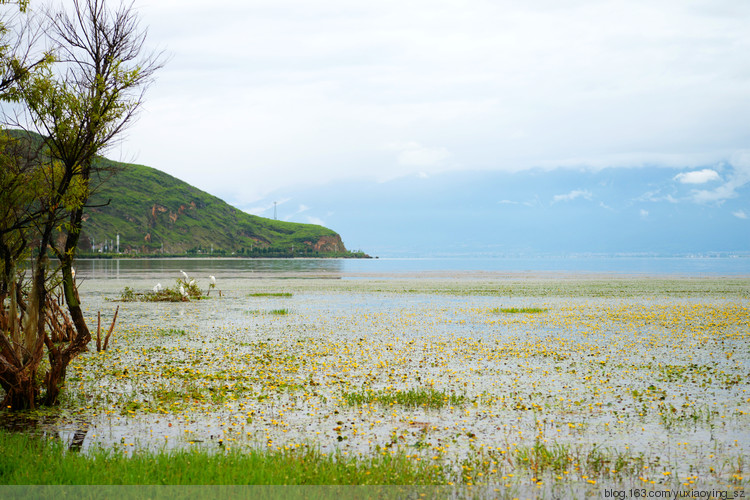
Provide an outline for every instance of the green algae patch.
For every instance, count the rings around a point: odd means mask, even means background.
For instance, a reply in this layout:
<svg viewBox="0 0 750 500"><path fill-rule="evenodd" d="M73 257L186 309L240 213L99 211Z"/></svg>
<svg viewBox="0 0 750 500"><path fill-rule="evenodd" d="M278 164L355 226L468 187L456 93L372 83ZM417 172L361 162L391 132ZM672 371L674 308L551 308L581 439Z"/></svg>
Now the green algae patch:
<svg viewBox="0 0 750 500"><path fill-rule="evenodd" d="M410 388L406 390L382 390L378 391L368 390L364 390L360 392L343 392L342 399L349 405L364 405L375 404L392 406L397 405L409 407L422 407L435 409L439 409L447 406L463 404L466 400L465 396L452 393L444 390L438 391L431 387L426 388Z"/></svg>

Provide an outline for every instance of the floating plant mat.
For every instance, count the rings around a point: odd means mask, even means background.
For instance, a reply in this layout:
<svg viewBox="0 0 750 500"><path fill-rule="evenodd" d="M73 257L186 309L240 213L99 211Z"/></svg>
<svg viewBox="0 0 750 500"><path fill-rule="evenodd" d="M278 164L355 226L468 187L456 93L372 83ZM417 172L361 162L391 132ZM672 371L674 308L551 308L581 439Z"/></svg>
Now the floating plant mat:
<svg viewBox="0 0 750 500"><path fill-rule="evenodd" d="M65 440L84 433L81 449L118 447L128 452L197 447L214 452L242 448L287 449L306 445L343 456L399 453L443 467L456 484L486 484L496 487L561 484L748 487L745 470L750 450L750 302L734 278L724 281L617 279L627 293L603 292L599 282L534 278L513 294L508 280L343 280L245 279L224 277L209 300L179 303L122 303L117 327L109 351L82 355L70 367L62 410L77 417L61 429ZM89 279L81 292L90 317L113 306L107 301L126 286L148 290L153 285L140 277L114 280Z"/></svg>

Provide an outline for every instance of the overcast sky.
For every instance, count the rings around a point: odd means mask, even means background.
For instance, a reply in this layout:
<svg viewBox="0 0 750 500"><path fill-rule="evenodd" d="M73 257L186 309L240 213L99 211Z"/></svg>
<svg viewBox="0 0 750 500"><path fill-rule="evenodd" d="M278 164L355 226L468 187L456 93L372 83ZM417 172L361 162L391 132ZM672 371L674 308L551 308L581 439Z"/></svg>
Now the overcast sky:
<svg viewBox="0 0 750 500"><path fill-rule="evenodd" d="M735 0L527 0L521 1L357 0L161 0L136 2L150 33L149 44L166 50L172 57L147 96L146 107L123 144L108 156L156 167L237 204L249 204L284 186L324 184L342 178L382 181L406 175L428 175L454 170L510 170L564 166L654 166L689 167L700 173L682 178L680 182L710 181L713 174L699 171L722 164L733 166L742 186L750 181L750 2Z"/></svg>

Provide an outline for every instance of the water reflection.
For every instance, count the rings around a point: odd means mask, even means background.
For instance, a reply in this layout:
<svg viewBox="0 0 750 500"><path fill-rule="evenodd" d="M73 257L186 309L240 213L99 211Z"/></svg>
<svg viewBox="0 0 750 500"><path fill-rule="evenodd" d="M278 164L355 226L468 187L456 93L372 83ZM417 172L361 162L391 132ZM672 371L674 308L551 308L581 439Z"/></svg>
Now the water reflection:
<svg viewBox="0 0 750 500"><path fill-rule="evenodd" d="M1 412L0 417L0 428L8 432L30 433L56 440L65 443L70 451L81 451L92 423L82 418L67 419L58 413L46 414L41 414L34 412Z"/></svg>
<svg viewBox="0 0 750 500"><path fill-rule="evenodd" d="M115 279L159 278L176 276L182 269L192 276L214 275L218 278L246 279L294 277L298 278L425 277L464 275L486 275L514 273L583 273L702 276L721 275L750 275L750 258L688 258L578 256L572 257L462 258L395 258L373 259L250 259L228 258L112 259L80 259L75 262L81 277Z"/></svg>
<svg viewBox="0 0 750 500"><path fill-rule="evenodd" d="M246 278L290 277L313 278L317 277L340 278L343 272L344 266L342 259L219 259L198 258L194 259L80 259L76 261L77 273L83 277L103 279L121 279L170 277L178 275L181 270L191 275L213 275L219 278Z"/></svg>

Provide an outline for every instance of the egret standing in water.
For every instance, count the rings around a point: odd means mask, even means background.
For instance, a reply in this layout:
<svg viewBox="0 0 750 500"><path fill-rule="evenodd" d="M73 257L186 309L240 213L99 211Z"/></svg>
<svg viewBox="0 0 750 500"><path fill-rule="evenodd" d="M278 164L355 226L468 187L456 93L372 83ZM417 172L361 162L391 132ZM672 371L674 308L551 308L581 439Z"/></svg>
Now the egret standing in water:
<svg viewBox="0 0 750 500"><path fill-rule="evenodd" d="M210 293L211 289L215 288L216 284L216 280L215 276L211 275L209 276L210 280L209 289L207 293L207 297Z"/></svg>
<svg viewBox="0 0 750 500"><path fill-rule="evenodd" d="M183 297L187 298L187 294L183 286L181 284L179 290Z"/></svg>
<svg viewBox="0 0 750 500"><path fill-rule="evenodd" d="M184 277L184 279L186 282L189 278L188 274L182 270L180 270L180 271Z"/></svg>
<svg viewBox="0 0 750 500"><path fill-rule="evenodd" d="M154 292L157 293L162 289L162 287L161 283L157 283L153 288Z"/></svg>

